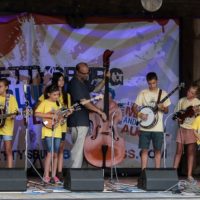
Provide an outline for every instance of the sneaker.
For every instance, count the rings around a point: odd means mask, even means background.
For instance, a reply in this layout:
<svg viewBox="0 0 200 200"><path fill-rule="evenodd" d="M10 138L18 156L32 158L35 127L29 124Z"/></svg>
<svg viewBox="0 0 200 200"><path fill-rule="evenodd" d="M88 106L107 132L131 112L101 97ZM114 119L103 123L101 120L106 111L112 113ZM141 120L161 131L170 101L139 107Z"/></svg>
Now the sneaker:
<svg viewBox="0 0 200 200"><path fill-rule="evenodd" d="M50 181L51 184L55 184L54 178L52 177L51 176Z"/></svg>
<svg viewBox="0 0 200 200"><path fill-rule="evenodd" d="M49 183L50 181L50 177L43 177L44 184L45 183Z"/></svg>
<svg viewBox="0 0 200 200"><path fill-rule="evenodd" d="M56 175L55 177L53 177L54 182L57 184L61 184L62 183Z"/></svg>
<svg viewBox="0 0 200 200"><path fill-rule="evenodd" d="M57 175L56 175L58 179L62 182L64 181L63 175L62 172L57 172Z"/></svg>
<svg viewBox="0 0 200 200"><path fill-rule="evenodd" d="M187 179L189 183L194 184L192 185L196 185L197 184L197 180L196 180L191 176L190 175Z"/></svg>

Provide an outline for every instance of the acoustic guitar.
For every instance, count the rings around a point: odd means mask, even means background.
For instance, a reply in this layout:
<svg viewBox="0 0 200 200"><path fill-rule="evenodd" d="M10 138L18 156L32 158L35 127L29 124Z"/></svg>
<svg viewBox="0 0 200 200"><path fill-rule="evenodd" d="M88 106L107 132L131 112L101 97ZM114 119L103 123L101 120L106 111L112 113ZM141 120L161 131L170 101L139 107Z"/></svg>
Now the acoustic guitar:
<svg viewBox="0 0 200 200"><path fill-rule="evenodd" d="M5 124L7 118L13 116L17 115L21 115L25 116L28 115L28 116L32 115L33 111L32 113L32 109L25 110L21 111L16 111L12 113L7 113L6 115L5 110L6 109L0 109L0 128L2 128Z"/></svg>
<svg viewBox="0 0 200 200"><path fill-rule="evenodd" d="M92 101L97 100L103 99L104 96L101 94L92 98L84 100L82 100L78 103L76 103L69 108L62 108L57 110L53 110L47 113L50 114L55 114L51 116L53 117L51 118L43 118L43 122L42 122L45 127L51 129L56 128L59 124L62 125L65 123L69 114L69 113L80 110L81 109L80 105L84 105Z"/></svg>

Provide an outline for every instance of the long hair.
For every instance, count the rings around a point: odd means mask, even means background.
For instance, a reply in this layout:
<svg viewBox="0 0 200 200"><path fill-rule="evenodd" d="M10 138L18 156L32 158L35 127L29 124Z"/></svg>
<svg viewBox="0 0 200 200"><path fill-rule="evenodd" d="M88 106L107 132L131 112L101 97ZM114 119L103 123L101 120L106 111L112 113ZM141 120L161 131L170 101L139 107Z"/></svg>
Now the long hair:
<svg viewBox="0 0 200 200"><path fill-rule="evenodd" d="M53 76L51 82L52 84L58 86L58 82L61 76L62 77L64 78L64 82L65 80L64 75L63 74L59 72L55 72L54 74L53 72ZM65 90L65 85L62 89L62 94L64 106L65 105L69 104L68 103L67 92Z"/></svg>

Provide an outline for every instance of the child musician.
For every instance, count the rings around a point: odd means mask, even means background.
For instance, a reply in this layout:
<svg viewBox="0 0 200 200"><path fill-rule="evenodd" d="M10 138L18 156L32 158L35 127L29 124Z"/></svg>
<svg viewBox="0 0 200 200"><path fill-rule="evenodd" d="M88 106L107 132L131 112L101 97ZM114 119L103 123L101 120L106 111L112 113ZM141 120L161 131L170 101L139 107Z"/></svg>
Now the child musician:
<svg viewBox="0 0 200 200"><path fill-rule="evenodd" d="M63 74L59 72L55 72L53 75L52 80L52 84L57 85L59 88L60 93L59 102L62 106L64 108L70 108L71 106L70 95L64 90L65 82L64 76ZM61 180L59 181L63 181L63 176L62 172L63 164L63 157L65 144L66 140L65 141L67 130L68 130L67 125L66 123L63 123L61 127L62 127L62 134L60 146L58 153L58 162L57 177ZM44 99L44 95L41 95L39 99L39 103L43 101ZM72 112L71 110L70 112Z"/></svg>
<svg viewBox="0 0 200 200"><path fill-rule="evenodd" d="M60 145L62 133L62 128L59 122L55 127L54 125L54 130L53 130L49 128L45 127L45 122L42 128L42 138L44 141L47 150L47 154L45 159L44 170L44 177L43 179L45 183L49 183L50 181L54 183L59 183L60 181L56 174L58 158L58 153ZM38 106L35 111L35 115L36 117L40 117L44 119L56 119L58 115L54 114L54 113L62 107L60 103L59 102L59 98L60 94L59 87L56 85L51 84L51 85L46 88L44 96L45 100L41 102ZM51 156L52 151L52 147L53 147L53 163L52 176L50 179L50 170L51 162L52 154ZM52 146L52 141L53 141L53 145ZM53 136L53 140L52 139Z"/></svg>
<svg viewBox="0 0 200 200"><path fill-rule="evenodd" d="M13 167L13 163L12 144L13 137L14 121L15 115L18 111L18 105L15 97L7 92L8 90L9 85L9 81L5 78L0 78L0 107L4 114L9 114L13 113L14 114L10 116L5 119L1 119L1 122L3 122L4 121L5 123L1 123L0 127L0 141L4 141L4 146L6 154L7 160L7 166L8 168L12 168Z"/></svg>
<svg viewBox="0 0 200 200"><path fill-rule="evenodd" d="M178 168L182 154L184 145L187 145L187 172L188 181L194 183L196 182L193 177L192 174L193 164L195 156L196 148L196 139L193 128L192 129L192 124L195 118L195 116L191 117L187 117L184 121L185 122L181 123L179 128L177 132L176 145L177 143L176 153L174 161L174 168ZM187 91L187 93L186 97L181 98L178 103L174 111L178 111L187 109L189 106L193 106L194 110L198 104L199 106L200 102L200 101L197 97L199 93L199 89L198 85L194 84L192 84ZM177 120L180 121L180 119Z"/></svg>

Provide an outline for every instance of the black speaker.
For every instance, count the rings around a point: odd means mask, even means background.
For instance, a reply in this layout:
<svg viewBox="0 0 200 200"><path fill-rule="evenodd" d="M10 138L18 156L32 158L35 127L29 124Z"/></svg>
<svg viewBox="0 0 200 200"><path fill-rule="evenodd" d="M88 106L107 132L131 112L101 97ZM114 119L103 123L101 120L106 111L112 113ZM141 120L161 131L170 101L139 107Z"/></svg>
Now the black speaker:
<svg viewBox="0 0 200 200"><path fill-rule="evenodd" d="M20 168L4 168L0 169L0 191L26 191L27 189L27 179L25 170Z"/></svg>
<svg viewBox="0 0 200 200"><path fill-rule="evenodd" d="M104 187L104 183L103 170L101 169L93 169L85 168L87 169L79 168L70 168L72 169L67 169L64 180L64 188L65 188L72 191L103 191Z"/></svg>
<svg viewBox="0 0 200 200"><path fill-rule="evenodd" d="M173 168L163 168L157 169L153 168L149 168L143 170L140 177L138 179L138 187L145 190L152 191L160 191L169 189L177 184L179 180L178 179L177 170Z"/></svg>

